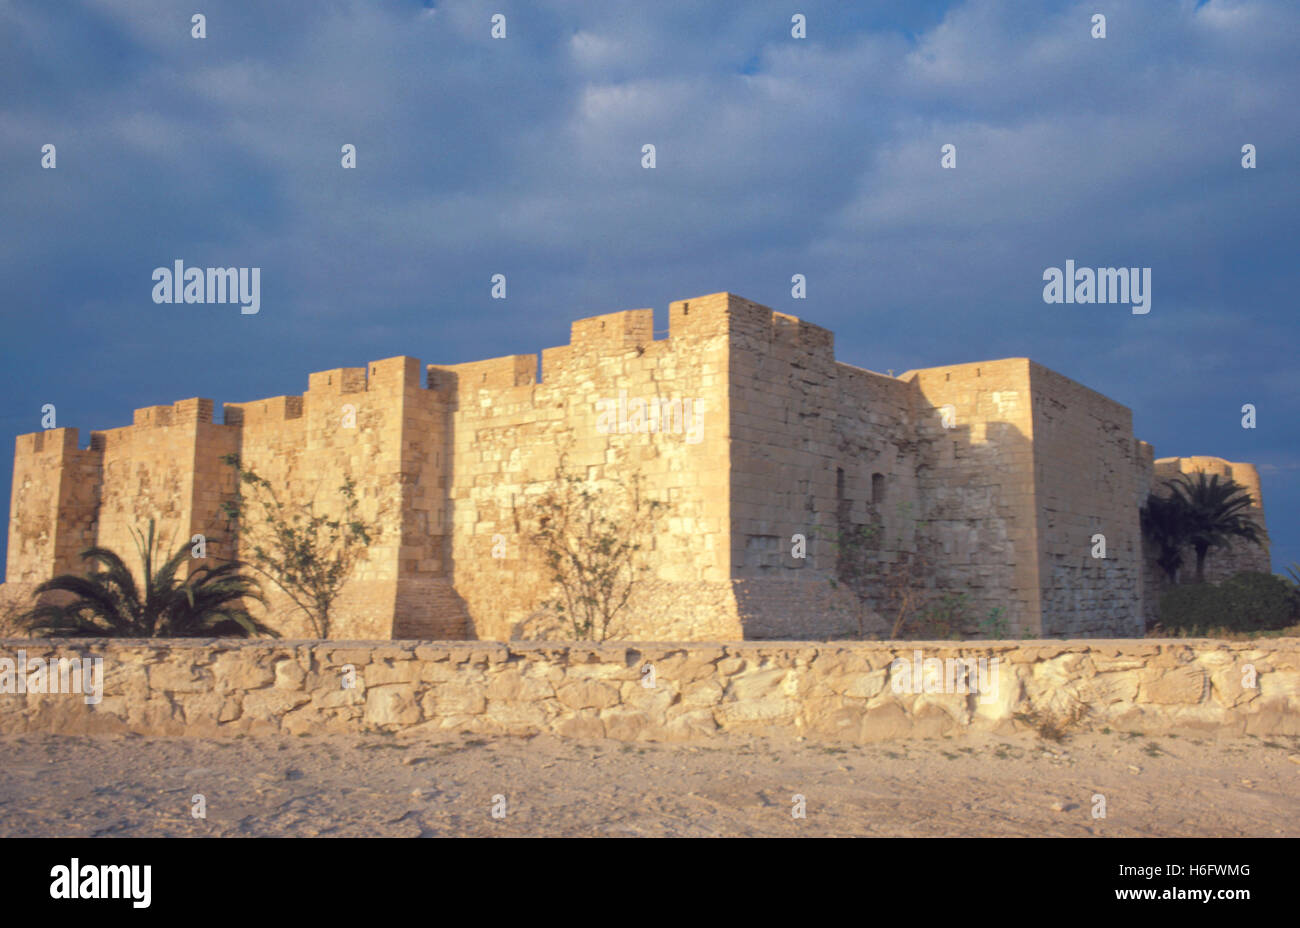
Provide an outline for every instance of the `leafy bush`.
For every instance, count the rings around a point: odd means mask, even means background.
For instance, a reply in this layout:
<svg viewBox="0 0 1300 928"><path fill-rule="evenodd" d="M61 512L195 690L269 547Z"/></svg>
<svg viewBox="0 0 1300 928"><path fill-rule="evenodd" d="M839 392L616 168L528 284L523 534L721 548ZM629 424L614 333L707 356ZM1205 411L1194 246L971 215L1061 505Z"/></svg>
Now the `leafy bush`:
<svg viewBox="0 0 1300 928"><path fill-rule="evenodd" d="M622 483L607 481L597 483L569 469L562 455L553 483L530 504L531 538L543 558L557 594L540 604L543 610L550 610L571 628L572 638L605 641L622 633L618 623L634 591L650 568L640 561L641 540L652 536L658 512L667 504L646 497L639 471Z"/></svg>
<svg viewBox="0 0 1300 928"><path fill-rule="evenodd" d="M269 579L305 613L317 638L330 638L333 608L342 590L367 552L378 526L364 522L359 515L360 503L353 478L347 475L338 490L339 498L333 515L317 513L315 499L303 504L284 503L272 483L241 463L238 454L226 454L221 459L235 470L237 488L234 499L221 504L225 515L241 531L245 547L249 548L249 566Z"/></svg>
<svg viewBox="0 0 1300 928"><path fill-rule="evenodd" d="M1241 572L1220 584L1185 584L1172 587L1163 594L1160 601L1160 624L1166 633L1209 634L1218 630L1247 633L1276 630L1288 627L1297 621L1296 602L1291 584L1281 577L1263 572Z"/></svg>
<svg viewBox="0 0 1300 928"><path fill-rule="evenodd" d="M1213 584L1182 584L1171 587L1161 595L1159 606L1159 621L1156 631L1166 633L1207 631L1220 627L1227 619L1222 605L1223 597L1218 586Z"/></svg>
<svg viewBox="0 0 1300 928"><path fill-rule="evenodd" d="M1241 572L1219 585L1229 598L1225 604L1230 616L1235 617L1237 627L1244 631L1273 630L1285 628L1296 623L1298 618L1291 585L1282 577L1270 573L1258 572Z"/></svg>

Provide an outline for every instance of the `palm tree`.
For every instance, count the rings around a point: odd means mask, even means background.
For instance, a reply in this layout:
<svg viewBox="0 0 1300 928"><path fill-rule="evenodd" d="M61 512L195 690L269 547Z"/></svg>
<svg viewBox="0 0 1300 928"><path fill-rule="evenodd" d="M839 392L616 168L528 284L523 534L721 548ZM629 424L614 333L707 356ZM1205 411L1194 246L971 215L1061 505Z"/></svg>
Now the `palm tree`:
<svg viewBox="0 0 1300 928"><path fill-rule="evenodd" d="M1186 510L1179 497L1150 494L1146 505L1140 512L1143 532L1158 550L1156 561L1166 575L1169 584L1177 583L1177 573L1183 562L1182 549L1188 542Z"/></svg>
<svg viewBox="0 0 1300 928"><path fill-rule="evenodd" d="M134 577L119 555L107 548L93 547L79 555L89 568L85 576L64 573L39 585L34 593L65 592L77 597L64 605L44 604L28 612L23 619L32 632L48 637L247 637L257 634L279 637L274 630L253 618L241 602L247 599L264 602L256 580L240 572L243 565L232 560L215 567L201 566L182 581L176 575L190 552L186 545L155 569L155 526L150 519L147 535L133 530L145 580L144 591L138 590Z"/></svg>
<svg viewBox="0 0 1300 928"><path fill-rule="evenodd" d="M1234 537L1263 546L1267 536L1258 524L1247 512L1253 501L1249 493L1241 486L1230 479L1220 482L1220 475L1208 475L1202 471L1197 473L1194 480L1185 475L1169 482L1172 492L1171 499L1177 498L1184 512L1186 539L1196 552L1196 582L1203 583L1206 556L1210 547L1226 547Z"/></svg>

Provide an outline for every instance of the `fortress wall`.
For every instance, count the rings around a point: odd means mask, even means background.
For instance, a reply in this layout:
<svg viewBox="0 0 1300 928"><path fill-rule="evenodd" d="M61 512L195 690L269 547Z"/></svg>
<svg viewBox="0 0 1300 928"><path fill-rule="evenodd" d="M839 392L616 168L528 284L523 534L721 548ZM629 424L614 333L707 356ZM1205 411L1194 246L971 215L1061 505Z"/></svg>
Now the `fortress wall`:
<svg viewBox="0 0 1300 928"><path fill-rule="evenodd" d="M836 466L845 469L844 489L836 494L836 508L847 516L852 525L877 525L880 550L890 555L913 548L916 538L916 519L920 504L918 471L924 459L927 442L919 438L918 406L920 398L914 383L837 362L837 405L835 409L834 436L839 460Z"/></svg>
<svg viewBox="0 0 1300 928"><path fill-rule="evenodd" d="M70 433L75 447L77 430L61 428L56 435L54 430L21 435L16 438L8 524L6 584L35 584L49 578L56 569L55 551L58 522L57 518L59 483L65 437Z"/></svg>
<svg viewBox="0 0 1300 928"><path fill-rule="evenodd" d="M924 445L924 458L919 473L920 519L936 586L946 592L967 594L972 623L989 622L992 611L1000 608L999 619L1008 623L1011 633L1041 633L1038 563L1038 527L1035 497L1032 405L1029 361L1025 358L912 370L901 376L917 388L916 436ZM951 427L945 428L942 419L944 407L952 406ZM977 635L978 626L967 631Z"/></svg>
<svg viewBox="0 0 1300 928"><path fill-rule="evenodd" d="M1140 452L1132 433L1132 418L1129 409L1041 365L1030 363L1033 409L1033 443L1044 636L1072 637L1114 634L1141 636L1144 630L1142 539L1138 513ZM1094 534L1105 538L1105 558L1092 557Z"/></svg>
<svg viewBox="0 0 1300 928"><path fill-rule="evenodd" d="M20 592L24 599L32 587L62 572L81 571L80 552L96 543L94 530L100 490L101 458L99 451L78 449L78 429L60 428L21 435L16 440L8 533L6 585L15 585L11 593Z"/></svg>
<svg viewBox="0 0 1300 928"><path fill-rule="evenodd" d="M494 609L518 622L532 588L541 586L540 569L524 563L528 552L522 524L515 524L515 498L522 499L525 469L535 473L552 473L559 460L554 427L564 415L561 407L532 410L537 357L526 355L458 365L428 366L429 384L448 396L451 412L447 515L453 526L449 556L454 586L464 599L469 620L468 635L474 638L507 638L510 629L499 624L488 628L479 618ZM503 557L493 558L493 538L498 535L504 543ZM514 487L506 484L509 474L516 477Z"/></svg>
<svg viewBox="0 0 1300 928"><path fill-rule="evenodd" d="M227 403L223 405L225 423L239 430L238 452L242 466L249 467L271 483L277 493L289 501L300 497L303 471L300 461L306 438L302 396L290 395L238 403ZM315 633L302 611L265 576L257 575L267 601L265 608L253 607L255 613L285 636L311 636ZM249 538L240 538L239 555L247 559L251 547Z"/></svg>
<svg viewBox="0 0 1300 928"><path fill-rule="evenodd" d="M843 557L829 544L829 573L842 583L852 583L856 574L859 592L866 595L861 617L866 634L888 637L895 617L886 593L887 581L899 571L899 553L914 551L917 540L917 520L921 507L919 475L925 456L925 443L917 438L918 393L912 383L837 362L832 457L835 479L833 518L827 521L829 538L841 537Z"/></svg>
<svg viewBox="0 0 1300 928"><path fill-rule="evenodd" d="M853 576L841 572L840 551L856 527L875 525L878 533L846 557L845 564L859 556L881 562L887 558L876 549L888 546L878 520L915 495L914 462L901 459L892 438L903 433L908 410L908 390L901 382L835 362L832 332L732 295L728 304L731 317L731 426L732 572L747 639L816 635L837 637L885 631L879 614L854 594L852 585L867 593L872 569L860 564ZM889 484L889 503L873 504L873 472ZM806 558L791 556L795 534L806 538Z"/></svg>
<svg viewBox="0 0 1300 928"><path fill-rule="evenodd" d="M644 540L644 563L650 566L627 609L620 634L663 638L740 637L728 565L726 326L709 297L670 306L671 337L652 342L652 310L635 310L576 321L569 345L543 352L543 383L535 383L537 356L527 355L470 364L429 366L430 384L446 392L452 404L450 490L453 586L465 601L474 637L503 640L513 635L552 636L567 634L540 605L554 590L542 553L530 539L537 512L528 502L550 487L563 455L571 472L596 481L613 494L639 472L647 496L666 503L653 536ZM637 416L637 402L684 401L681 421L669 414L666 431L649 432L650 418ZM619 433L619 397L627 400L626 431ZM602 425L597 403L602 400L613 401ZM688 398L700 419L683 415Z"/></svg>
<svg viewBox="0 0 1300 928"><path fill-rule="evenodd" d="M834 587L837 450L834 438L837 374L830 331L731 295L728 310L731 319L730 414L731 447L732 573L746 638L755 639L804 635L841 637L859 632L858 604L849 590ZM808 539L807 559L792 558L792 544L797 533Z"/></svg>
<svg viewBox="0 0 1300 928"><path fill-rule="evenodd" d="M92 433L92 447L102 455L102 482L95 543L114 550L139 574L134 531L146 533L149 521L154 518L157 540L156 558L166 559L182 546L191 547L193 535L203 533L209 558L231 557L230 536L220 512L221 502L233 487L233 479L221 474L220 456L237 448L237 429L213 423L213 402L207 399L195 398L135 410L133 425ZM192 557L182 565L182 574L198 564Z"/></svg>
<svg viewBox="0 0 1300 928"><path fill-rule="evenodd" d="M1167 481L1183 475L1194 475L1199 471L1231 479L1245 488L1251 495L1253 502L1248 514L1266 532L1266 526L1262 501L1262 487L1257 469L1249 463L1232 462L1212 456L1189 456L1157 459L1154 463L1154 482L1156 491L1163 495L1168 495ZM1211 549L1206 559L1205 574L1207 582L1218 583L1242 571L1273 572L1268 548L1235 539L1225 548ZM1189 546L1183 553L1183 565L1179 572L1180 583L1195 577L1195 551Z"/></svg>
<svg viewBox="0 0 1300 928"><path fill-rule="evenodd" d="M135 410L132 425L92 433L92 446L102 454L102 489L97 521L96 544L116 551L140 579L134 531L147 531L148 520L153 519L160 549L170 554L191 537L189 530L192 520L193 468L196 430L185 422L172 422L173 406L155 406Z"/></svg>
<svg viewBox="0 0 1300 928"><path fill-rule="evenodd" d="M1000 606L1013 631L1049 634L1140 633L1139 616L1153 614L1160 578L1149 551L1141 577L1137 508L1159 478L1203 468L1232 477L1260 496L1255 468L1215 458L1152 459L1149 446L1133 441L1128 410L1022 358L911 371L896 379L835 362L831 332L724 292L670 304L670 337L655 342L651 309L607 314L574 322L570 344L544 350L539 384L536 354L430 367L425 388L418 360L404 356L310 375L306 394L225 405L225 424L213 424L211 400L195 399L137 410L132 426L91 433L91 448L78 450L76 429L58 429L17 437L11 498L7 590L20 596L58 572L80 571L79 551L97 542L133 559L132 530L155 518L170 551L202 532L211 558L229 556L231 541L221 507L234 491L234 474L220 457L236 450L290 502L340 512L339 484L354 476L363 519L379 525L373 543L338 603L331 637L552 637L568 634L537 607L553 589L542 555L530 541L531 499L546 489L563 454L576 473L616 488L640 473L648 495L668 505L640 554L649 568L617 634L647 639L686 640L883 633L882 591L863 608L845 587L836 539L843 529L871 528L875 570L887 578L902 552L920 545L932 567L926 586L969 596L974 624ZM1269 567L1267 552L1253 545L1210 554L1210 580ZM287 636L312 634L302 611L267 581L268 619ZM644 410L646 401L686 415L662 432ZM1107 536L1107 560L1084 559L1095 527ZM790 557L795 534L807 537L807 558ZM947 403L955 413L950 429L941 420ZM612 400L603 425L597 405Z"/></svg>
<svg viewBox="0 0 1300 928"><path fill-rule="evenodd" d="M339 489L350 476L355 481L361 519L377 527L368 549L336 603L329 637L390 637L395 619L402 540L405 479L402 470L402 440L406 391L420 388L419 361L401 357L374 362L366 368L344 368L310 374L307 393L300 397L280 397L248 403L227 404L227 421L241 422L240 462L271 482L284 502L299 505L313 504L316 514L342 515L345 503ZM311 634L305 614L267 580L269 622L284 634ZM240 537L241 555L245 557L253 539L247 532Z"/></svg>
<svg viewBox="0 0 1300 928"><path fill-rule="evenodd" d="M398 578L393 633L394 637L463 639L468 633L468 618L464 603L452 586L451 559L451 508L448 496L452 425L450 393L421 387L421 365L413 357L400 359L402 432L400 469L403 476ZM372 366L371 383L383 373L382 362Z"/></svg>
<svg viewBox="0 0 1300 928"><path fill-rule="evenodd" d="M233 495L237 478L235 472L222 460L225 456L238 452L240 441L240 428L225 424L213 425L213 404L211 400L201 400L202 405L197 422L194 455L194 478L191 502L192 510L191 534L202 533L208 541L207 552L209 557L229 558L237 555L224 505Z"/></svg>

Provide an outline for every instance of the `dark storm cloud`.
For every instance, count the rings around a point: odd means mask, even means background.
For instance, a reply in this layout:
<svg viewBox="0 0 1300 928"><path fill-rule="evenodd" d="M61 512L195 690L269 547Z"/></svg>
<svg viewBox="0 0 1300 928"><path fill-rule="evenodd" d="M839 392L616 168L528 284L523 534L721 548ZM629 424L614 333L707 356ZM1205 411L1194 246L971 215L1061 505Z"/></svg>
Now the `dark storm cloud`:
<svg viewBox="0 0 1300 928"><path fill-rule="evenodd" d="M1300 558L1294 361L1297 213L1296 43L1300 14L1290 2L1132 3L1110 12L1104 41L1088 35L1093 5L1009 3L871 4L846 14L841 4L647 5L552 3L204 3L209 38L190 39L189 14L170 3L104 0L76 5L0 2L0 198L6 219L0 273L6 285L3 439L38 428L41 404L56 403L61 425L102 428L128 423L132 408L199 394L227 402L304 390L307 372L399 354L452 363L562 344L572 318L729 289L834 329L840 359L881 371L1026 354L1132 407L1137 431L1164 455L1208 453L1261 464L1278 566ZM149 272L173 261L263 267L262 312L246 318L227 307L153 305ZM1044 305L1041 272L1070 258L1085 264L1153 267L1152 313L1133 317L1125 306ZM508 274L509 300L488 299L490 275ZM39 147L58 144L59 168L39 171ZM790 274L807 274L809 300L790 300ZM790 39L791 13L807 13L809 39ZM939 170L939 147L957 145L958 170ZM1239 407L1259 406L1259 429L1241 430ZM508 15L508 39L489 38L490 15ZM1258 145L1259 169L1241 170L1240 146ZM338 167L343 143L358 146L358 170ZM642 144L657 145L656 170L640 169Z"/></svg>

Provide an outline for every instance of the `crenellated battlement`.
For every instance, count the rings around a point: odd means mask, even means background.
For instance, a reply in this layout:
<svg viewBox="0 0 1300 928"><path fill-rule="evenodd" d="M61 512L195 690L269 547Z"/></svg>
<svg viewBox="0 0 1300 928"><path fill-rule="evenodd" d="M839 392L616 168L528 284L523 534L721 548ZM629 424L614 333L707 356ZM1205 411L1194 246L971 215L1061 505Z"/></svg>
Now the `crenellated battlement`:
<svg viewBox="0 0 1300 928"><path fill-rule="evenodd" d="M153 428L169 426L172 424L172 416L173 408L169 405L159 405L135 409L132 426L139 428Z"/></svg>
<svg viewBox="0 0 1300 928"><path fill-rule="evenodd" d="M637 309L595 316L574 321L571 326L570 347L576 352L601 352L643 346L653 341L653 309Z"/></svg>
<svg viewBox="0 0 1300 928"><path fill-rule="evenodd" d="M1230 479L1245 488L1252 496L1251 508L1262 508L1259 474L1255 466L1249 463L1235 462L1212 456L1184 456L1155 459L1154 464L1154 474L1157 479L1163 481L1185 475L1193 475L1199 472Z"/></svg>
<svg viewBox="0 0 1300 928"><path fill-rule="evenodd" d="M259 426L301 418L303 414L303 397L299 395L286 395L251 402L223 404L223 421L227 426Z"/></svg>
<svg viewBox="0 0 1300 928"><path fill-rule="evenodd" d="M16 438L16 454L24 457L41 454L48 455L61 455L78 450L79 429L74 427L49 429L20 435Z"/></svg>
<svg viewBox="0 0 1300 928"><path fill-rule="evenodd" d="M732 331L760 331L770 326L772 310L727 292L720 292L690 299L671 302L669 308L670 338L703 338L723 336Z"/></svg>
<svg viewBox="0 0 1300 928"><path fill-rule="evenodd" d="M214 423L214 401L197 397L135 410L130 425L90 432L90 448L78 449L78 429L62 428L17 436L9 528L8 581L33 584L78 567L77 554L94 543L129 553L134 531L153 519L172 545L202 534L213 557L246 556L248 542L221 515L236 489L231 453L272 483L286 504L338 512L338 487L352 480L362 516L376 531L341 604L334 637L510 638L534 621L552 580L530 542L526 507L562 462L589 480L624 486L634 473L669 511L642 542L650 570L645 592L629 607L629 634L649 641L855 635L874 620L836 584L839 554L828 540L871 524L879 529L878 569L892 571L903 551L927 550L928 584L965 595L981 616L999 609L1013 630L1043 635L1139 634L1153 596L1150 564L1145 564L1137 510L1160 477L1202 469L1232 477L1261 501L1259 475L1251 465L1210 458L1155 459L1152 446L1134 439L1129 409L1024 357L935 367L889 376L837 361L832 331L725 291L670 303L668 336L655 338L653 309L632 309L573 320L568 343L548 348L535 352L453 364L427 364L407 354L308 374L305 392L222 404L222 422ZM300 612L273 591L266 617L287 634L308 635ZM1255 549L1242 549L1225 564L1266 564ZM1102 560L1090 554L1096 533L1105 534L1109 553ZM807 539L806 557L790 554L796 536Z"/></svg>
<svg viewBox="0 0 1300 928"><path fill-rule="evenodd" d="M405 391L421 389L423 376L422 363L419 358L408 356L399 356L371 362L368 367L368 375L366 388L368 392L400 393Z"/></svg>
<svg viewBox="0 0 1300 928"><path fill-rule="evenodd" d="M144 428L153 428L177 425L212 424L213 420L214 404L213 400L204 398L191 398L177 401L171 404L146 407L134 410L132 426Z"/></svg>
<svg viewBox="0 0 1300 928"><path fill-rule="evenodd" d="M349 367L311 373L308 379L308 393L321 394L348 394L366 391L366 367Z"/></svg>
<svg viewBox="0 0 1300 928"><path fill-rule="evenodd" d="M449 365L427 365L429 389L441 391L450 390L465 394L485 390L500 389L531 385L536 382L537 354L505 356L481 361Z"/></svg>

